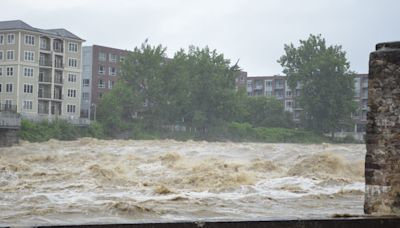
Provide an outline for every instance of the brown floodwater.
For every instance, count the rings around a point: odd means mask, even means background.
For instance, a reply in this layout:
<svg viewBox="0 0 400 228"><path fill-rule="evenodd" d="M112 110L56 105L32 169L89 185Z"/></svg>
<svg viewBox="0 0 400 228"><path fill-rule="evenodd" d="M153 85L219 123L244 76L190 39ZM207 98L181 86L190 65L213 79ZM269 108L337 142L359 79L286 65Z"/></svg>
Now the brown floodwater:
<svg viewBox="0 0 400 228"><path fill-rule="evenodd" d="M199 142L195 141L181 142L170 140L152 140L146 141L124 140L100 140L84 138L76 141L62 141L52 140L42 143L33 143L23 142L13 147L0 149L0 226L51 225L66 224L130 223L180 221L251 220L286 218L317 218L334 216L336 214L349 214L358 215L363 214L365 145L353 144L333 145L329 144L307 145L301 144L223 143Z"/></svg>

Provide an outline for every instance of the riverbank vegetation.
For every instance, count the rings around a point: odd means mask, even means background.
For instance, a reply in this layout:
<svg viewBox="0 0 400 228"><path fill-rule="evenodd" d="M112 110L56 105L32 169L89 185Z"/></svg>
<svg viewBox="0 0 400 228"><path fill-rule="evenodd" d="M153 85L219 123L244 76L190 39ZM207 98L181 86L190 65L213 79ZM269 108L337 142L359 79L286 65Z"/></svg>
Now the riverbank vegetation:
<svg viewBox="0 0 400 228"><path fill-rule="evenodd" d="M96 111L98 122L94 122L88 127L75 127L64 121L33 123L23 120L20 135L22 139L33 141L43 141L53 138L63 140L70 140L82 137L137 139L162 139L224 141L247 141L277 143L290 143L355 142L349 138L337 140L325 137L326 133L333 132L337 129L351 122L350 113L354 110L352 77L345 55L340 46L326 46L325 40L318 36L311 35L306 41L301 41L299 49L291 45L285 45L285 54L279 60L289 78L288 82L293 92L297 87L296 82L301 82L303 92L293 98L304 108L301 122L293 122L293 114L284 110L284 103L273 96L248 96L246 90L246 81L242 80L241 87L237 83L240 78L241 72L237 62L233 64L222 54L208 48L191 47L187 50L182 49L176 52L172 58L166 57L166 48L160 45L152 46L146 42L136 48L121 62L120 77L111 91L103 95Z"/></svg>

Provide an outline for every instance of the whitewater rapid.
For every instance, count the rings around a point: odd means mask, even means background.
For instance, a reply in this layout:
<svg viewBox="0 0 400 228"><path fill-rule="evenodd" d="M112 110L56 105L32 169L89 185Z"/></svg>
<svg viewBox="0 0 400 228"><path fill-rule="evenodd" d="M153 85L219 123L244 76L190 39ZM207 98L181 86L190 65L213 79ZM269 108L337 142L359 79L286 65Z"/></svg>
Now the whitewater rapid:
<svg viewBox="0 0 400 228"><path fill-rule="evenodd" d="M159 140L140 141L130 140L100 140L84 138L76 141L61 141L53 140L43 143L33 143L23 142L13 147L0 149L0 226L119 223L164 222L170 221L259 220L282 218L318 218L344 214L358 215L363 214L365 145L357 144L332 145L328 144L309 145L299 144L281 144L210 142Z"/></svg>

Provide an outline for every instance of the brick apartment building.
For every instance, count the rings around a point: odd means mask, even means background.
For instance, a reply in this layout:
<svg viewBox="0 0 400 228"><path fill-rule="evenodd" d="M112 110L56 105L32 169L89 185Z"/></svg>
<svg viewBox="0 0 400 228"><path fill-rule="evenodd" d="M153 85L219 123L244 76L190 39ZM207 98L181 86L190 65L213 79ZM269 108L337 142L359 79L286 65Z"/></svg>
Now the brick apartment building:
<svg viewBox="0 0 400 228"><path fill-rule="evenodd" d="M300 95L301 91L301 84L298 84L295 90L291 90L287 83L286 76L276 75L272 76L251 76L246 78L246 89L248 96L260 96L275 97L283 103L285 111L293 112L293 121L300 121L300 114L302 110L296 103L294 98ZM354 129L354 133L364 133L367 120L368 102L368 74L357 74L354 81L355 85L355 92L354 99L358 105L357 111L352 114L352 117L355 122ZM238 82L240 79L237 79L237 84ZM243 84L239 85L243 87Z"/></svg>
<svg viewBox="0 0 400 228"><path fill-rule="evenodd" d="M120 63L128 54L130 51L96 45L83 47L83 70L81 115L94 118L96 114L96 109L102 96L113 88L120 75Z"/></svg>
<svg viewBox="0 0 400 228"><path fill-rule="evenodd" d="M81 69L81 47L84 40L65 29L43 29L35 28L20 20L12 21L0 21L0 104L1 110L7 109L19 113L23 117L36 121L43 120L65 119L75 124L84 124L80 117Z"/></svg>

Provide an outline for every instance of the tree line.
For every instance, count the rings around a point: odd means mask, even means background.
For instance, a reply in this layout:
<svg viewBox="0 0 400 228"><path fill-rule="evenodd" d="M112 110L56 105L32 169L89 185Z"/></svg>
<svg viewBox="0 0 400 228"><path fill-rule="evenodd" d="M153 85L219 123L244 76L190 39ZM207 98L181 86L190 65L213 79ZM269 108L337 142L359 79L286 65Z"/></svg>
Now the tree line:
<svg viewBox="0 0 400 228"><path fill-rule="evenodd" d="M178 124L205 132L234 123L249 124L254 127L275 128L295 128L291 113L285 112L283 103L273 97L248 97L245 88L236 88L235 80L241 71L237 63L234 64L222 54L208 47L202 48L191 46L186 50L182 49L176 52L171 59L166 56L166 48L161 45L153 46L146 42L139 47L134 48L128 55L121 64L121 75L113 89L102 97L97 113L99 122L103 125L106 134L113 135L132 130L143 131L162 131L165 126ZM278 61L283 66L283 72L287 75L289 86L294 89L298 81L303 85L302 93L295 99L303 109L301 125L296 127L300 127L319 133L333 132L337 129L351 123L350 113L356 108L353 99L354 89L353 72L349 71L350 65L341 46L328 46L321 36L310 35L309 39L300 41L300 45L296 48L293 44L285 45L284 49L285 53Z"/></svg>

